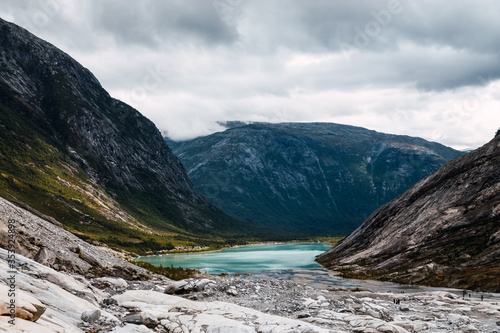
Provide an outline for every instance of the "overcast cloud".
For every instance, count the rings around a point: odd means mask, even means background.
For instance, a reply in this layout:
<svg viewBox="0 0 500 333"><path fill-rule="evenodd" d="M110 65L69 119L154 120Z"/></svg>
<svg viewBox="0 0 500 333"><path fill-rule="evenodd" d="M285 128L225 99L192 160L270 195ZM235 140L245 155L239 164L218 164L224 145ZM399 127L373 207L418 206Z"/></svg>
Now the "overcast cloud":
<svg viewBox="0 0 500 333"><path fill-rule="evenodd" d="M0 9L0 16L24 27L68 53L93 72L110 94L130 104L156 123L160 130L177 140L188 139L223 129L216 122L222 120L238 120L279 122L298 121L302 122L323 121L361 126L384 132L424 137L459 149L479 146L490 140L500 126L500 2L491 0L448 1L406 0L365 1L299 0L142 0L33 0L29 1L3 0Z"/></svg>

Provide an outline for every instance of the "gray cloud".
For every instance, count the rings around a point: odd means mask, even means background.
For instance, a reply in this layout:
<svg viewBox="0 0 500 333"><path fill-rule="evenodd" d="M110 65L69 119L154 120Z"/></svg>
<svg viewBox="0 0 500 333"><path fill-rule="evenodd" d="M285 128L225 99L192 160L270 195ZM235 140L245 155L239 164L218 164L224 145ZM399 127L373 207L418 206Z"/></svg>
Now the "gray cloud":
<svg viewBox="0 0 500 333"><path fill-rule="evenodd" d="M500 2L459 0L453 2L422 0L368 0L346 1L314 0L194 0L188 1L78 0L3 0L0 16L23 26L67 52L91 70L111 93L136 107L172 136L185 139L217 130L216 120L297 121L330 121L348 123L388 132L416 135L461 147L478 145L491 137L500 123L500 97L494 93L500 77ZM161 73L155 85L144 85L158 69Z"/></svg>
<svg viewBox="0 0 500 333"><path fill-rule="evenodd" d="M166 44L170 46L193 42L203 42L209 44L231 44L237 39L238 35L234 26L230 26L220 19L211 1L180 1L176 0L160 1L149 0L124 2L119 0L98 1L94 0L92 8L92 23L96 29L101 29L109 33L118 41L127 45L133 43L142 44L148 46L160 47Z"/></svg>
<svg viewBox="0 0 500 333"><path fill-rule="evenodd" d="M500 3L488 1L480 2L467 1L445 2L400 0L396 11L391 13L390 1L377 1L335 2L323 0L319 1L304 1L292 0L285 3L278 1L271 4L255 1L247 14L253 20L261 19L257 31L267 31L271 33L260 33L259 44L264 45L271 45L274 50L282 46L300 52L328 53L332 52L345 54L352 51L372 57L373 53L387 55L385 60L392 65L386 72L389 78L395 72L402 73L398 78L401 82L414 82L417 88L429 90L452 89L468 85L479 85L478 77L492 76L494 80L500 77L497 63L500 56ZM396 53L406 44L420 45L419 54L415 54L412 62L407 62L409 55ZM449 58L438 58L434 57L435 49L448 48L456 52ZM370 67L375 67L367 60L357 61L357 65L365 74ZM293 9L283 9L287 5ZM268 12L272 14L261 15Z"/></svg>

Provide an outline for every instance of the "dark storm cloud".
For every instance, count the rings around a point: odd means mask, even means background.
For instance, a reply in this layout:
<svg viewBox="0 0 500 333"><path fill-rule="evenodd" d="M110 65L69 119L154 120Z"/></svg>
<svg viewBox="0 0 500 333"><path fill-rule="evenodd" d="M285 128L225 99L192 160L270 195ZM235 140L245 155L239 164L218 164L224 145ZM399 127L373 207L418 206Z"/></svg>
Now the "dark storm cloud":
<svg viewBox="0 0 500 333"><path fill-rule="evenodd" d="M374 42L367 46L366 50L375 49L383 52L384 48L379 48L377 43L396 46L403 41L410 41L418 44L448 46L457 49L464 49L473 52L490 52L497 53L500 47L500 1L482 1L460 0L451 2L420 0L378 0L332 1L327 0L305 1L297 0L261 1L257 0L245 3L246 9L250 10L253 19L262 18L258 25L265 24L265 29L271 32L268 36L275 38L274 43L280 43L294 49L310 51L311 47L321 45L324 50L337 51L341 49L341 43L353 43L360 30L366 34L366 28L376 32L376 22L381 27L379 35L370 39ZM308 40L280 38L280 34L287 36L290 30L299 35L304 34L308 36Z"/></svg>
<svg viewBox="0 0 500 333"><path fill-rule="evenodd" d="M156 1L91 0L80 3L66 0L30 0L24 1L4 0L2 7L35 33L43 29L45 34L53 34L71 49L80 48L86 51L107 47L110 40L128 48L138 45L147 48L161 50L168 58L168 53L190 45L207 50L224 47L236 56L243 57L253 55L279 67L274 58L281 49L311 54L342 54L348 60L342 68L324 68L325 72L336 72L343 75L331 75L330 79L324 78L313 83L319 90L339 86L350 87L354 78L363 76L373 83L375 79L384 84L412 84L419 89L438 91L482 84L481 78L499 79L500 75L500 2L487 0L483 1L459 0L451 2L423 0L368 0L346 1L317 0L313 1L291 0L266 1L262 0L198 0L184 1L178 0ZM75 22L75 17L60 14L69 6L81 6L78 19L87 25L87 31L81 31L81 23ZM231 7L235 14L230 22L221 14ZM404 51L407 45L414 45L415 55ZM359 85L365 85L366 80L357 80ZM231 71L232 62L228 62L227 70ZM234 71L241 64L235 63Z"/></svg>
<svg viewBox="0 0 500 333"><path fill-rule="evenodd" d="M424 1L414 1L409 9L409 16L398 23L398 32L400 37L423 45L435 44L433 45L448 46L460 50L466 50L472 53L491 53L498 54L500 47L500 1L470 1L462 0L450 2L439 2L426 0Z"/></svg>
<svg viewBox="0 0 500 333"><path fill-rule="evenodd" d="M273 51L283 46L295 51L304 52L325 53L334 52L349 55L353 52L357 54L366 55L365 59L355 59L358 70L369 74L376 65L386 69L387 78L394 78L394 73L400 73L396 77L401 83L414 82L416 87L427 90L453 89L458 87L481 84L479 77L490 77L494 80L500 77L500 2L488 1L481 2L467 1L444 2L399 0L355 1L329 1L325 0L309 1L290 0L269 2L255 1L247 5L247 15L254 21L260 17L259 26L255 30L260 32L259 45L254 45L254 49L265 50L265 45L271 45ZM406 44L416 45L419 53L412 55L397 52ZM387 58L379 62L369 61L373 54L383 54ZM436 50L449 48L452 52L444 52L441 57L436 55Z"/></svg>

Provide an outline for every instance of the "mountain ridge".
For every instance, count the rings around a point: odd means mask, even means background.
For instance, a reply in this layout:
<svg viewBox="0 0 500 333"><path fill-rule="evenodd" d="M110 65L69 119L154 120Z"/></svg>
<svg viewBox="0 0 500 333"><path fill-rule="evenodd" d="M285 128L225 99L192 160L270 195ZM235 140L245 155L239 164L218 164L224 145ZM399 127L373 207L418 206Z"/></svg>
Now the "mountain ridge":
<svg viewBox="0 0 500 333"><path fill-rule="evenodd" d="M320 234L345 234L355 229L378 207L401 193L413 184L439 167L446 161L463 154L450 148L418 138L387 134L353 126L330 123L255 123L229 122L229 128L225 131L183 142L176 142L166 139L185 167L190 178L198 189L214 204L229 214L241 219L277 228Z"/></svg>

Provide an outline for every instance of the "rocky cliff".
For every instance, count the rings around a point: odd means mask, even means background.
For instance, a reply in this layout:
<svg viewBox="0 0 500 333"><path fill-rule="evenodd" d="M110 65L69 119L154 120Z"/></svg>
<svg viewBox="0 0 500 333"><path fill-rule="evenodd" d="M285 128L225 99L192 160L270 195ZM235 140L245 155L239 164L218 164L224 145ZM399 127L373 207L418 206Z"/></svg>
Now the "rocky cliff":
<svg viewBox="0 0 500 333"><path fill-rule="evenodd" d="M110 242L132 244L141 243L139 233L150 234L160 232L182 234L194 233L225 234L245 233L247 226L224 214L209 203L192 185L182 165L166 144L155 125L136 110L109 95L91 72L60 50L23 29L0 19L0 196L56 219L75 232Z"/></svg>
<svg viewBox="0 0 500 333"><path fill-rule="evenodd" d="M417 181L428 175L450 159L459 156L461 153L445 146L418 138L385 134L357 127L328 123L288 123L278 124L229 122L226 131L186 142L168 142L184 165L190 178L198 189L213 203L224 211L240 219L279 228L316 234L345 234L354 230L376 209L402 193Z"/></svg>
<svg viewBox="0 0 500 333"><path fill-rule="evenodd" d="M497 135L491 142L476 150L447 163L434 173L416 184L402 195L374 212L360 227L340 243L318 257L318 261L326 267L342 272L346 276L366 278L375 278L400 282L485 290L500 292L500 135Z"/></svg>

